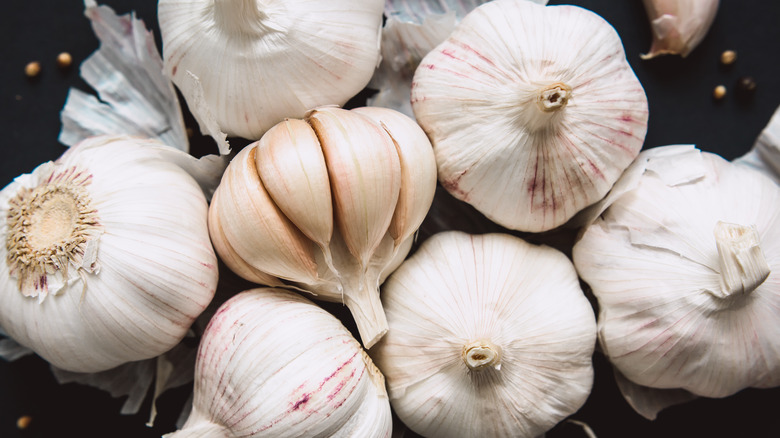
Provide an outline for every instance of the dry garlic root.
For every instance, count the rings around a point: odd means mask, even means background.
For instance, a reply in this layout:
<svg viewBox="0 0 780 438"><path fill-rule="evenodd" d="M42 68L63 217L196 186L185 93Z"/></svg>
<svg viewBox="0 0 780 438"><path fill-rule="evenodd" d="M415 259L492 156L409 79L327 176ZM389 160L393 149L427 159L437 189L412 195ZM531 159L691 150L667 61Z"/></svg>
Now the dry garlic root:
<svg viewBox="0 0 780 438"><path fill-rule="evenodd" d="M250 281L277 286L287 284L315 293L317 298L345 303L354 316L364 345L369 348L388 330L379 298L378 286L409 252L413 236L431 205L436 185L436 171L432 148L423 131L410 118L390 109L365 107L351 110L323 107L311 111L305 120L289 119L273 127L258 141L244 148L231 162L213 198L209 213L210 233L218 254L233 271Z"/></svg>

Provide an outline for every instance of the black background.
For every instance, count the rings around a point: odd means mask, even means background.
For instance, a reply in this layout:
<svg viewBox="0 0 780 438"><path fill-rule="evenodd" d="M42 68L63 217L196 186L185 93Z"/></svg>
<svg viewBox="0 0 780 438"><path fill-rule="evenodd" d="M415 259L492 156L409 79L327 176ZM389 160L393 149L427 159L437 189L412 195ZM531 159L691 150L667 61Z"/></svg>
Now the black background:
<svg viewBox="0 0 780 438"><path fill-rule="evenodd" d="M627 57L648 94L650 116L645 148L674 144L695 144L700 148L732 159L747 152L780 103L780 2L722 0L716 20L704 42L687 58L663 57L643 62L638 55L650 49L651 32L641 0L584 0L571 2L600 14L616 28L625 45ZM32 171L40 163L57 158L66 148L57 142L60 125L59 114L70 86L89 91L78 75L78 65L99 45L83 12L83 3L77 0L14 0L6 2L6 11L0 14L0 39L3 48L0 69L0 131L3 135L0 163L0 187L10 182L15 176ZM155 428L145 427L150 402L148 398L139 414L132 416L117 415L123 400L111 398L107 393L77 384L57 385L46 363L33 355L9 364L0 360L0 437L103 436L126 437L154 437L173 430L175 418L188 394L187 386L167 393L159 403L160 414ZM780 437L780 388L765 390L748 389L726 399L701 399L663 411L652 423L633 412L619 394L605 359L598 353L594 359L596 370L594 389L586 404L573 418L588 423L599 437ZM136 12L155 33L159 44L155 1L110 0L106 3L120 13ZM498 228L441 192L436 197L440 212L452 205L469 213L462 223L451 226L473 232ZM751 75L757 83L756 93L749 99L739 99L734 90L737 79ZM547 433L548 438L585 436L579 427L563 423ZM221 291L237 291L249 286L222 268ZM195 155L217 151L209 139L196 135L191 146ZM64 71L56 67L55 58L62 50L72 53L75 67ZM738 52L738 60L728 69L718 64L720 53L728 48ZM24 65L38 59L43 69L38 79L30 80L24 76ZM712 89L720 83L728 88L728 94L721 102L712 99ZM427 220L422 229L421 238L441 228L440 223ZM16 419L27 414L34 420L26 430L16 429ZM236 139L234 149L245 144ZM363 94L351 103L360 104Z"/></svg>

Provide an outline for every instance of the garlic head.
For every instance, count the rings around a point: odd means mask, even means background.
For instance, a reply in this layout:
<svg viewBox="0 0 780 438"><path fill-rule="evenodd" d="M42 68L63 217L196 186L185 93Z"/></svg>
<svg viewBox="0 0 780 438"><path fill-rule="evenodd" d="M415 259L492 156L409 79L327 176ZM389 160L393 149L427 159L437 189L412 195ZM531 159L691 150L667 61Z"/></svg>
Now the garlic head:
<svg viewBox="0 0 780 438"><path fill-rule="evenodd" d="M611 25L593 12L574 6L542 6L529 1L497 0L479 6L466 16L447 39L424 57L416 71L412 85L412 107L417 120L429 136L435 150L440 183L455 197L472 205L490 219L507 228L535 232L546 231L561 225L580 210L602 198L641 149L647 128L648 108L644 91L626 59L621 40Z"/></svg>
<svg viewBox="0 0 780 438"><path fill-rule="evenodd" d="M648 53L642 55L642 59L650 59L660 55L678 55L685 57L701 42L708 32L716 16L719 5L719 0L643 0L646 11L650 20L653 36L652 44Z"/></svg>
<svg viewBox="0 0 780 438"><path fill-rule="evenodd" d="M635 384L660 389L681 388L699 396L724 397L748 387L768 388L780 385L780 250L780 187L760 172L730 163L713 154L678 146L648 149L639 156L638 163L642 165L630 174L630 182L594 223L586 228L573 251L574 263L583 280L590 285L599 303L599 339L605 353L620 373Z"/></svg>
<svg viewBox="0 0 780 438"><path fill-rule="evenodd" d="M196 361L194 395L192 412L181 430L167 435L167 438L202 437L320 437L389 438L392 425L390 407L384 385L384 378L360 345L336 318L298 294L280 289L259 288L240 293L223 304L211 320L203 336Z"/></svg>
<svg viewBox="0 0 780 438"><path fill-rule="evenodd" d="M391 405L403 423L420 435L428 437L537 437L580 408L588 396L593 382L592 356L596 341L596 323L593 309L580 288L574 266L563 253L550 247L533 245L508 234L471 235L458 231L448 231L433 235L391 275L382 287L382 297L390 330L369 353L386 378Z"/></svg>
<svg viewBox="0 0 780 438"><path fill-rule="evenodd" d="M195 117L204 129L211 114L215 117L219 129L230 135L257 141L267 129L286 118L301 118L309 109L322 105L342 105L364 88L370 79L379 61L380 37L384 2L380 0L331 0L325 1L295 0L161 0L158 4L158 18L162 37L165 71L181 91Z"/></svg>
<svg viewBox="0 0 780 438"><path fill-rule="evenodd" d="M75 372L98 372L129 362L158 356L175 346L213 297L217 282L217 260L208 237L206 197L196 181L178 165L162 158L169 153L186 154L150 140L106 136L90 138L69 149L58 160L42 164L30 174L19 176L0 192L0 234L4 241L0 248L0 325L14 340L30 348L56 367Z"/></svg>
<svg viewBox="0 0 780 438"><path fill-rule="evenodd" d="M289 285L312 292L319 298L346 304L354 316L364 345L369 348L387 331L378 291L379 285L409 252L413 236L431 205L436 186L436 167L431 145L421 128L410 118L388 108L368 107L349 110L332 107L321 107L310 112L304 120L289 119L274 126L258 141L245 147L229 165L211 203L209 226L217 253L233 271L250 281L273 286Z"/></svg>

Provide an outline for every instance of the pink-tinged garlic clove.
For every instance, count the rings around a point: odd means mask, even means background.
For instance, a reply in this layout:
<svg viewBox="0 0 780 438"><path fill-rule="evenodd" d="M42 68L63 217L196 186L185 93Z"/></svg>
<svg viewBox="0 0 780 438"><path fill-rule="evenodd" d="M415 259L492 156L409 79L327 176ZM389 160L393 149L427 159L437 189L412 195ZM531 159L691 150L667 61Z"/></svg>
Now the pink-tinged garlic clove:
<svg viewBox="0 0 780 438"><path fill-rule="evenodd" d="M719 0L643 0L651 25L653 36L652 44L648 53L642 55L642 59L650 59L660 55L678 55L685 57L699 44L709 31L718 10Z"/></svg>

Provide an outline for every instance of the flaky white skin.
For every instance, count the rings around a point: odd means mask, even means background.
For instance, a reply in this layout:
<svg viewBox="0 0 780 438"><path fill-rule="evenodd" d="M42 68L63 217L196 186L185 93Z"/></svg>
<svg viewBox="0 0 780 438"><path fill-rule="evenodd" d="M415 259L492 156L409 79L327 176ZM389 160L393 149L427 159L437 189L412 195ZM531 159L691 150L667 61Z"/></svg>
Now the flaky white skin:
<svg viewBox="0 0 780 438"><path fill-rule="evenodd" d="M216 257L208 236L206 199L198 184L182 168L162 158L165 153L180 153L157 142L123 137L92 137L71 148L54 163L44 163L29 175L23 175L3 189L0 199L0 229L3 239L0 249L0 325L16 341L30 348L55 366L69 371L94 372L106 370L127 362L150 358L166 352L182 339L194 320L210 302L216 289L218 274ZM49 275L49 284L66 284L61 290L51 290L43 299L23 295L17 287L17 278L9 276L6 247L8 202L22 186L35 187L51 174L75 168L92 176L87 189L103 230L97 245L97 271L79 274L75 266L69 266L66 277L61 271Z"/></svg>
<svg viewBox="0 0 780 438"><path fill-rule="evenodd" d="M392 426L390 407L381 376L359 344L336 318L296 293L280 289L260 288L240 293L223 304L211 320L202 339L196 364L193 411L182 429L166 436L171 438L198 437L326 437L389 438Z"/></svg>
<svg viewBox="0 0 780 438"><path fill-rule="evenodd" d="M386 378L392 406L399 417L409 428L426 437L537 437L562 419L578 410L590 393L593 376L591 359L596 339L596 325L593 310L581 290L571 262L560 252L548 247L531 245L516 237L500 234L472 236L461 232L451 231L435 235L424 242L420 249L393 273L383 287L382 296L390 328L387 335L370 352ZM490 368L470 371L462 357L463 347L473 341L490 341L500 349L500 369Z"/></svg>
<svg viewBox="0 0 780 438"><path fill-rule="evenodd" d="M725 397L747 387L774 387L780 385L780 245L780 188L766 177L751 169L734 165L713 154L702 153L699 158L695 155L673 157L672 165L665 167L657 164L638 178L632 190L626 190L594 224L587 228L572 252L579 275L591 286L599 304L599 338L605 354L624 376L635 383L654 388L682 388L700 396ZM719 257L713 232L717 221L757 227L764 256L771 270L769 277L756 289L745 295L736 294L726 299L717 298L721 290ZM668 176L698 168L702 169L698 177L685 179Z"/></svg>
<svg viewBox="0 0 780 438"><path fill-rule="evenodd" d="M194 115L203 126L208 112L215 117L219 128L228 135L257 140L267 129L286 118L299 118L316 106L333 104L342 105L364 88L378 65L383 4L383 0L229 0L161 0L158 5L159 21L163 44L163 54L166 72L181 91ZM222 15L217 12L220 6L232 11ZM194 82L188 71L197 78Z"/></svg>
<svg viewBox="0 0 780 438"><path fill-rule="evenodd" d="M412 106L417 120L430 137L435 149L440 183L455 197L472 205L492 220L508 228L534 232L549 230L563 224L578 211L603 197L621 173L639 153L646 133L648 110L644 90L626 60L621 40L611 25L594 13L575 6L541 6L528 1L498 0L481 5L466 16L447 40L425 56L416 71L412 85ZM571 87L571 96L566 106L554 112L540 112L535 101L538 90L558 81Z"/></svg>

